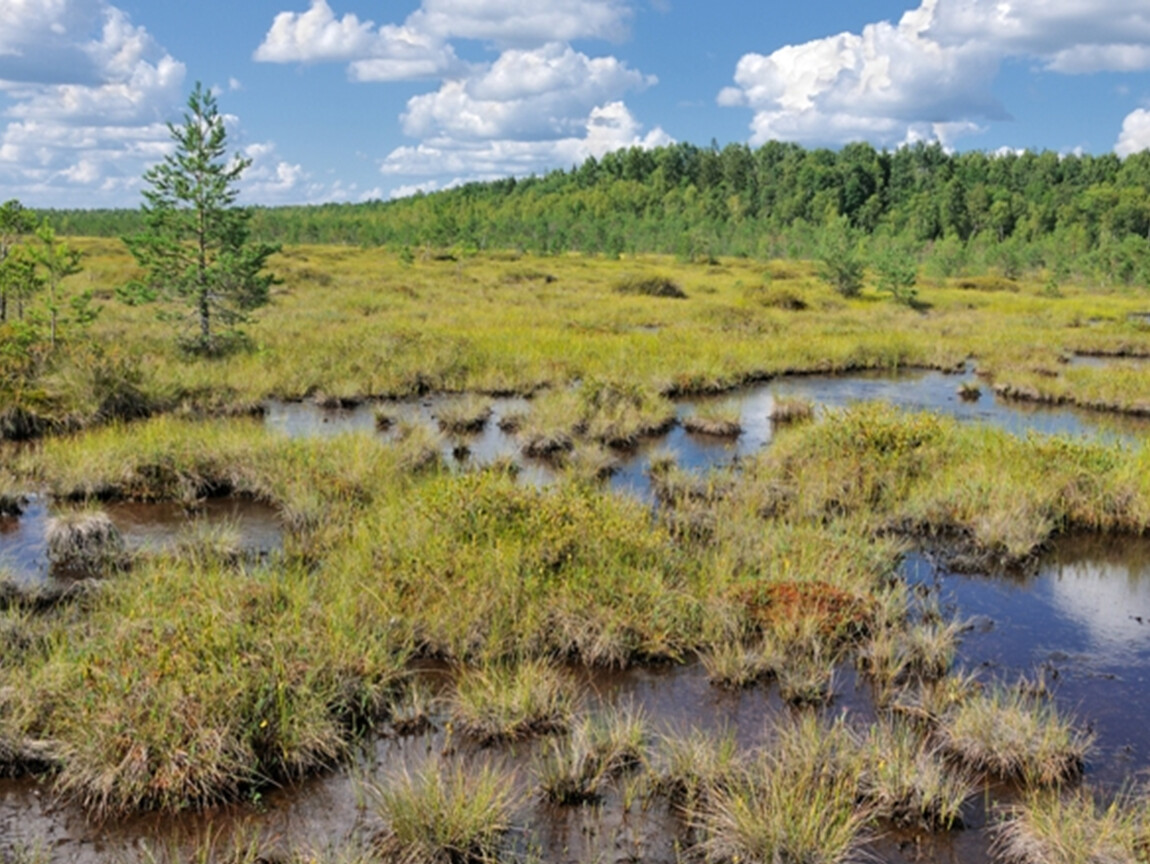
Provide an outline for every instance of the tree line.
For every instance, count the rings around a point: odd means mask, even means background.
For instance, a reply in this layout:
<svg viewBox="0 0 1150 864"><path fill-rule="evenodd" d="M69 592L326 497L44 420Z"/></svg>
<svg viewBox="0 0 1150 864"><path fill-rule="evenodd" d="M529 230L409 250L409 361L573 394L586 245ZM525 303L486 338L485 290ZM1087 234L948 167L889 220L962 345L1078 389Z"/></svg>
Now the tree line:
<svg viewBox="0 0 1150 864"><path fill-rule="evenodd" d="M685 256L817 257L825 225L839 219L863 242L895 240L918 248L927 262L944 272L995 267L1009 275L1036 267L1130 283L1150 281L1150 151L1120 159L1114 155L1061 155L1053 152L949 153L937 145L918 144L887 152L859 142L835 151L773 141L755 149L739 144L704 147L683 143L653 149L629 148L542 176L477 183L394 201L253 209L250 225L253 237L269 242L476 249L513 248L544 254L572 251L612 255L657 251ZM137 230L141 216L135 210L47 212L60 233L119 236Z"/></svg>

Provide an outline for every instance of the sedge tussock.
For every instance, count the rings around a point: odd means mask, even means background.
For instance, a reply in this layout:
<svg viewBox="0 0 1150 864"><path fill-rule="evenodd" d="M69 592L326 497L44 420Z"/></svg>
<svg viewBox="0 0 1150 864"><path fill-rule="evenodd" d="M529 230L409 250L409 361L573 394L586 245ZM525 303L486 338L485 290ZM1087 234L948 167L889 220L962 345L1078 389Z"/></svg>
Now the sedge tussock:
<svg viewBox="0 0 1150 864"><path fill-rule="evenodd" d="M491 763L475 766L430 759L420 768L413 771L406 768L367 786L367 791L375 801L375 810L387 825L376 841L378 849L388 860L409 864L487 864L498 860L503 838L511 828L511 816L517 801L513 788L514 776Z"/></svg>
<svg viewBox="0 0 1150 864"><path fill-rule="evenodd" d="M573 698L572 684L555 668L542 661L526 661L515 665L496 663L476 668L464 667L457 676L455 693L451 700L451 717L460 731L483 742L510 740L563 731L570 727Z"/></svg>
<svg viewBox="0 0 1150 864"><path fill-rule="evenodd" d="M940 738L945 748L971 770L984 771L997 776L1020 779L1035 785L1053 785L1079 776L1092 743L1091 736L1077 730L1068 718L1060 714L1049 699L1030 695L1021 688L994 685L980 695L959 703L943 717L939 727Z"/></svg>
<svg viewBox="0 0 1150 864"><path fill-rule="evenodd" d="M1121 794L1104 807L1090 788L1082 787L1070 791L1044 791L1030 794L1022 804L1010 808L994 830L993 851L996 859L1007 864L1131 864L1145 859L1147 828L1141 812L1144 806Z"/></svg>

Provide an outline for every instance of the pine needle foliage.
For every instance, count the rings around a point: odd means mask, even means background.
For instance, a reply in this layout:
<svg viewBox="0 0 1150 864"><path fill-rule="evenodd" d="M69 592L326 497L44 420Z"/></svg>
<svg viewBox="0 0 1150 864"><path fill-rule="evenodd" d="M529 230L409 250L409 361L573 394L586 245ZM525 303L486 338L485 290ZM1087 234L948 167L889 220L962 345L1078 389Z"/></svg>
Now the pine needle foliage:
<svg viewBox="0 0 1150 864"><path fill-rule="evenodd" d="M144 174L145 183L143 212L144 232L124 239L137 262L146 272L144 279L128 286L121 295L132 303L162 297L185 302L191 312L167 316L193 330L185 346L197 353L213 354L235 342L236 326L247 320L247 312L266 303L275 275L263 272L269 256L280 250L278 246L249 241L250 210L234 206L239 192L236 183L252 161L237 154L227 159L227 131L213 94L198 82L188 101L183 126L168 125L176 150Z"/></svg>

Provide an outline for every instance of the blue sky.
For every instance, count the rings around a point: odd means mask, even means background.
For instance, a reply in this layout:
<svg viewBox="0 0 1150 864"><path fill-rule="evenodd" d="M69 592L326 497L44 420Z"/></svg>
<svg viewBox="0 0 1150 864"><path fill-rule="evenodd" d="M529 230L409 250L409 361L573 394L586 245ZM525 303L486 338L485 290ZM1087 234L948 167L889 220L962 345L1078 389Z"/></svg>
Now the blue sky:
<svg viewBox="0 0 1150 864"><path fill-rule="evenodd" d="M268 204L385 198L469 180L548 171L623 146L655 146L672 141L760 144L772 137L831 148L856 139L891 148L922 139L960 150L1022 148L1128 154L1150 146L1150 0L808 0L786 3L739 0L227 0L0 0L0 200L16 197L29 206L89 207L138 205L141 173L170 147L165 123L176 120L195 80L216 88L235 145L254 161L243 182L245 202Z"/></svg>

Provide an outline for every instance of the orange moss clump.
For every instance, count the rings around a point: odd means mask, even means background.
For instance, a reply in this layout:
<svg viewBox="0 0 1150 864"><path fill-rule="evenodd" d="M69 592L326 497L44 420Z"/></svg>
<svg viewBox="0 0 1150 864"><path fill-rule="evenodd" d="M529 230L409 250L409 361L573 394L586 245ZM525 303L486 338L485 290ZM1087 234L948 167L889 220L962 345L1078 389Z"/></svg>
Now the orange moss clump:
<svg viewBox="0 0 1150 864"><path fill-rule="evenodd" d="M818 632L829 637L847 637L861 634L869 628L873 614L872 604L866 600L825 582L816 581L781 581L742 590L737 596L746 607L752 620L761 626L774 629L800 619L815 619L819 621Z"/></svg>

